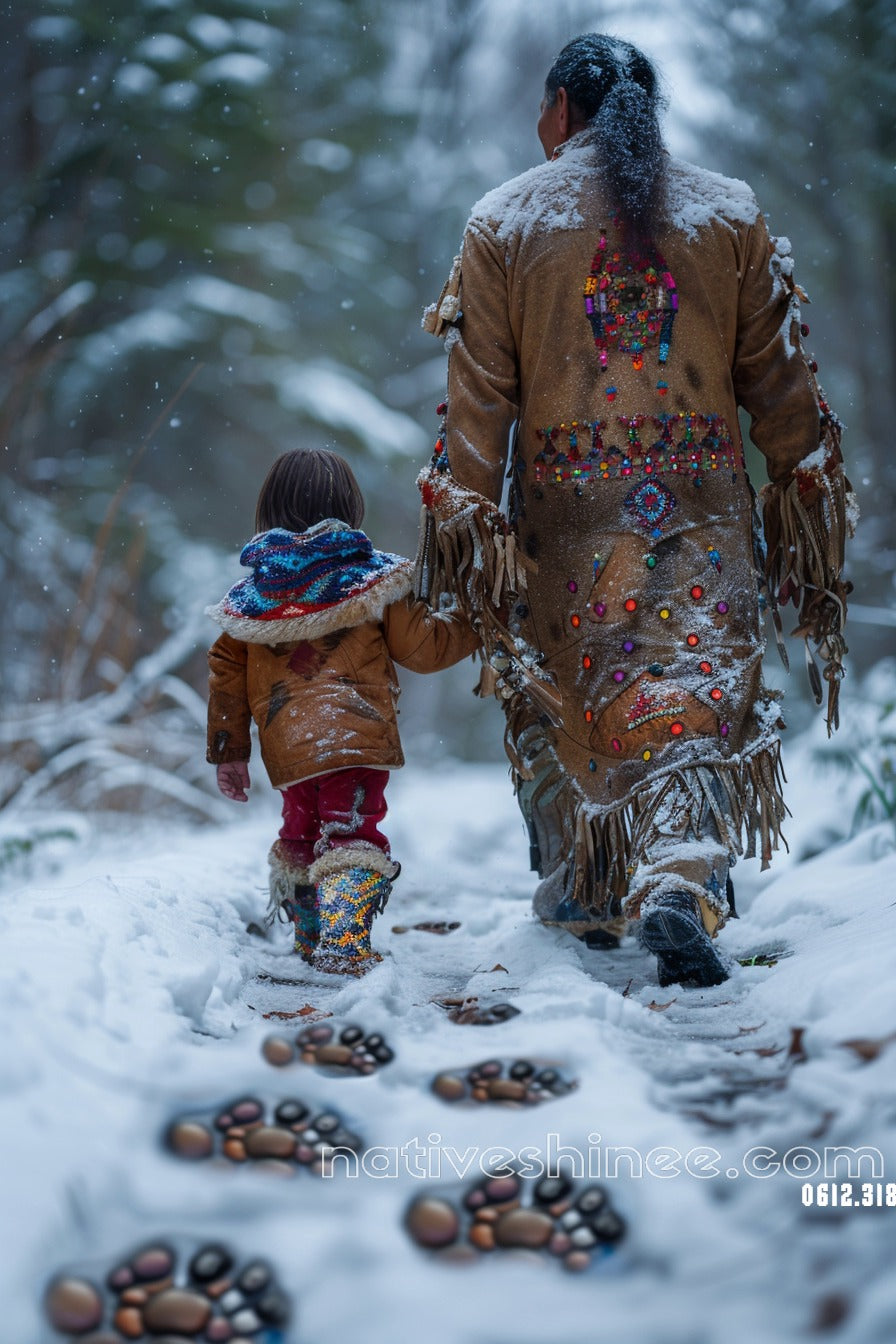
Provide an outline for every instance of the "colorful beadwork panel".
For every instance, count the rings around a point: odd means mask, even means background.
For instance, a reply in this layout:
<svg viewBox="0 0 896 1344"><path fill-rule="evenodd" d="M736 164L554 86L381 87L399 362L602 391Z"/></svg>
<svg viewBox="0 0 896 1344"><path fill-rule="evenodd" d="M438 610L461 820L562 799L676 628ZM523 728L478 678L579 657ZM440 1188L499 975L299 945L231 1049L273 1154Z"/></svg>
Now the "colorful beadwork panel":
<svg viewBox="0 0 896 1344"><path fill-rule="evenodd" d="M688 475L698 486L709 472L730 471L733 480L743 461L725 419L719 415L690 412L672 412L658 415L618 416L611 420L574 420L538 429L536 435L543 446L534 459L534 478L538 483L558 483L585 478L606 480L621 477L649 477L664 474ZM611 439L625 435L625 446Z"/></svg>
<svg viewBox="0 0 896 1344"><path fill-rule="evenodd" d="M602 368L607 369L611 349L630 355L634 369L641 370L645 351L651 347L658 347L658 363L663 366L668 358L674 320L679 307L675 281L660 254L643 255L633 250L623 251L609 245L606 232L602 229L597 249L583 287L584 305Z"/></svg>

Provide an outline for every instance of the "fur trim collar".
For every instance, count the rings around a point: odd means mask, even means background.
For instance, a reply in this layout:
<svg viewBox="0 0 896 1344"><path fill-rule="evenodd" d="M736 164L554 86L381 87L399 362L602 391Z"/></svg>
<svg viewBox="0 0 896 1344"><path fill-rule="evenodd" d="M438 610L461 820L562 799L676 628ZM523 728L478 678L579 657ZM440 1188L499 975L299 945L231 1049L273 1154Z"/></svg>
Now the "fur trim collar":
<svg viewBox="0 0 896 1344"><path fill-rule="evenodd" d="M375 550L366 534L332 518L299 535L277 528L252 538L241 554L241 563L253 573L230 589L221 602L207 608L205 613L235 638L248 643L273 644L318 639L334 631L381 619L386 607L411 592L413 564L400 556Z"/></svg>

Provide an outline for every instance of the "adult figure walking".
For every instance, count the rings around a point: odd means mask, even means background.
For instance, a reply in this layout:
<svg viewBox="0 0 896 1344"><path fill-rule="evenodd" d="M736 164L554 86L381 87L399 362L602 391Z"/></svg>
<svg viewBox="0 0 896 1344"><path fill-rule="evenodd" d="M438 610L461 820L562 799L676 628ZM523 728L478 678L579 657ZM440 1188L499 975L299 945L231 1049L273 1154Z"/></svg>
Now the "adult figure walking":
<svg viewBox="0 0 896 1344"><path fill-rule="evenodd" d="M646 56L624 41L590 33L565 46L547 76L537 131L548 161L490 193L474 207L450 280L423 325L448 338L448 397L436 455L420 483L431 517L418 562L419 587L434 601L451 590L479 626L485 650L484 690L496 690L506 710L508 749L539 875L535 911L592 943L612 942L627 920L640 920L641 941L656 954L660 983L714 984L728 973L713 939L731 913L729 869L738 853L771 855L783 820L776 698L762 686L760 603L796 606L799 633L819 651L827 684L829 725L835 725L847 585L840 579L851 496L842 468L838 430L804 350L799 291L787 240L772 240L748 185L673 159L663 145L657 76ZM769 482L761 492L762 542L738 426L738 406L751 416L751 437L766 459ZM511 479L506 516L497 511L506 472ZM822 680L811 662L818 699Z"/></svg>

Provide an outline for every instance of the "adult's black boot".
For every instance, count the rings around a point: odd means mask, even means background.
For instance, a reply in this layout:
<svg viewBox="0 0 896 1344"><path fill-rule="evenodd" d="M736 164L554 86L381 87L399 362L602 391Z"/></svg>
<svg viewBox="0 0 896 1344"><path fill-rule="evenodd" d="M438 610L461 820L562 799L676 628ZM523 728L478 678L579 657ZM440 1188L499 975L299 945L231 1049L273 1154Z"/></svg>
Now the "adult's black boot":
<svg viewBox="0 0 896 1344"><path fill-rule="evenodd" d="M728 977L728 972L704 926L696 900L689 893L672 891L646 898L642 905L640 921L640 938L643 946L656 955L659 985L664 987L674 983L699 987L707 987L723 983Z"/></svg>

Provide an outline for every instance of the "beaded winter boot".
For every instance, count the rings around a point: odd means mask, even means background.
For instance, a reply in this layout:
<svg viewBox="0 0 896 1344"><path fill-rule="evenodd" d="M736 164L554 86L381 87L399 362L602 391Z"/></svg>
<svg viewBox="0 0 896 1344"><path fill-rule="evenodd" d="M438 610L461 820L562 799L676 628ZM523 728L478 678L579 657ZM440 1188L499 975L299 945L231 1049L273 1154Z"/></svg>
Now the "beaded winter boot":
<svg viewBox="0 0 896 1344"><path fill-rule="evenodd" d="M270 872L270 899L265 924L269 929L276 920L292 922L294 926L294 951L309 962L319 939L316 886L310 881L307 866L296 863L281 842L277 841L272 847L268 857Z"/></svg>
<svg viewBox="0 0 896 1344"><path fill-rule="evenodd" d="M728 978L728 972L703 924L696 900L687 892L671 891L646 898L642 905L640 921L641 943L656 955L659 985L663 987L675 983L704 987L720 984Z"/></svg>
<svg viewBox="0 0 896 1344"><path fill-rule="evenodd" d="M362 975L383 958L371 948L370 937L373 918L383 910L390 894L392 882L400 867L377 847L363 842L326 852L309 869L309 878L316 886L319 938L310 960L315 968L335 974Z"/></svg>

